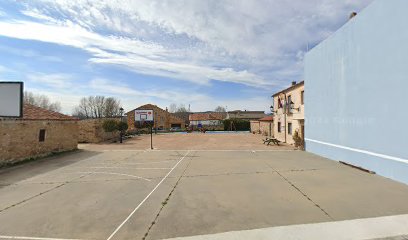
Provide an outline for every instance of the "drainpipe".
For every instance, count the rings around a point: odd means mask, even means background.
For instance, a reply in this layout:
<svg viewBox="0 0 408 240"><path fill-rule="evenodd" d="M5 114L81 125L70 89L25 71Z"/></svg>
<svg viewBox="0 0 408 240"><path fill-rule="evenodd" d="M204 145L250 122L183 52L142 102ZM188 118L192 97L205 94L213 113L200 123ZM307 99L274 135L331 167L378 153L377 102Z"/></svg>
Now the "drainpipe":
<svg viewBox="0 0 408 240"><path fill-rule="evenodd" d="M285 103L284 114L284 122L285 130L284 134L285 138L285 143L287 143L287 97L286 93L284 93L285 101L286 105Z"/></svg>

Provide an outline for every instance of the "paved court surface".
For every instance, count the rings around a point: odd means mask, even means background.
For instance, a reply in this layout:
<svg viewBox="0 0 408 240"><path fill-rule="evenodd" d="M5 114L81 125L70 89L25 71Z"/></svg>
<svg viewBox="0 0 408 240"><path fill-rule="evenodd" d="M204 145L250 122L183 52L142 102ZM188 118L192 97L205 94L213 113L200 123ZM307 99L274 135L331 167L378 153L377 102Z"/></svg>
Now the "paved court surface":
<svg viewBox="0 0 408 240"><path fill-rule="evenodd" d="M161 239L194 236L188 239L319 239L314 233L326 232L337 237L353 233L353 225L360 238L343 238L350 239L401 237L408 234L408 213L408 186L375 175L369 174L305 152L283 150L159 150L153 151L124 149L118 150L94 150L84 150L22 165L12 168L0 170L0 239Z"/></svg>
<svg viewBox="0 0 408 240"><path fill-rule="evenodd" d="M262 144L262 139L265 139L265 136L249 133L240 133L236 134L232 133L215 133L205 133L207 134L193 132L195 133L187 133L153 134L153 143L154 149L165 150L187 150L191 149L198 150L240 150L244 149L255 150L293 150L295 147L284 144L277 146L271 143L269 146ZM150 148L150 135L143 135L127 140L122 144L117 143L115 144L110 143L92 144L81 144L80 147L84 149L100 150L109 149L123 149L136 150L134 149L144 150Z"/></svg>

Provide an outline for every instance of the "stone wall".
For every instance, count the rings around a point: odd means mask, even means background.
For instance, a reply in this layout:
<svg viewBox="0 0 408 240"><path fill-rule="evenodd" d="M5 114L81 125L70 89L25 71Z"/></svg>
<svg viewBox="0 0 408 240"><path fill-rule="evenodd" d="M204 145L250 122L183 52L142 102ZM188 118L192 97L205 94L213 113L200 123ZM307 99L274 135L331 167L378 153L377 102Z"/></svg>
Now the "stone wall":
<svg viewBox="0 0 408 240"><path fill-rule="evenodd" d="M78 141L81 143L98 143L106 141L117 138L119 138L119 132L109 133L105 132L102 126L104 121L108 119L105 118L103 119L90 119L82 120L78 122L79 126L79 137Z"/></svg>
<svg viewBox="0 0 408 240"><path fill-rule="evenodd" d="M260 132L260 122L258 121L253 120L251 121L250 122L250 130L252 133L259 134Z"/></svg>
<svg viewBox="0 0 408 240"><path fill-rule="evenodd" d="M264 136L274 136L273 126L273 122L271 121L250 121L251 131L253 133L260 134Z"/></svg>
<svg viewBox="0 0 408 240"><path fill-rule="evenodd" d="M59 121L37 120L4 120L0 122L0 166L8 163L17 162L26 159L39 157L48 155L52 153L67 151L77 149L78 137L78 126L77 121ZM43 142L39 141L40 130L45 129L45 138Z"/></svg>

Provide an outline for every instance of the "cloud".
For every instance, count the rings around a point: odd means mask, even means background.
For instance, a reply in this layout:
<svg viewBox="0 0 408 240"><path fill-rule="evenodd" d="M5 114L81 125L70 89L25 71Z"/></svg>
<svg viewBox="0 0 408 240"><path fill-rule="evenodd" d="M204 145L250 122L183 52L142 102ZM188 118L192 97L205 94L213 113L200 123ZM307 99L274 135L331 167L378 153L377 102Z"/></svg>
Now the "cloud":
<svg viewBox="0 0 408 240"><path fill-rule="evenodd" d="M4 66L0 65L0 73L6 72L9 70Z"/></svg>
<svg viewBox="0 0 408 240"><path fill-rule="evenodd" d="M45 55L33 50L27 50L20 48L16 48L8 46L9 47L1 46L0 47L0 51L4 53L7 53L20 56L27 58L33 58L37 60L43 61L54 62L63 62L62 58L55 56Z"/></svg>
<svg viewBox="0 0 408 240"><path fill-rule="evenodd" d="M112 1L108 0L95 1L75 0L41 0L28 3L23 13L39 20L58 25L62 21L77 30L79 41L93 42L99 50L108 51L111 56L92 58L91 62L109 64L118 64L138 72L192 81L197 83L208 84L212 79L245 84L251 86L272 86L284 81L298 80L302 76L303 60L297 57L307 51L308 44L312 46L324 39L346 22L350 11L359 11L373 0L339 0L294 0L290 1L284 0L222 0L193 1L187 0L141 0L137 1L121 0ZM104 32L111 36L120 36L119 38L91 35L97 32Z"/></svg>
<svg viewBox="0 0 408 240"><path fill-rule="evenodd" d="M24 17L0 19L0 35L14 38L47 42L81 49L89 53L89 62L96 65L113 65L138 73L188 81L201 87L210 86L213 80L247 85L251 89L270 89L271 93L284 87L292 81L300 81L303 75L303 57L309 46L313 46L329 36L346 22L351 11L359 11L374 0L311 0L307 1L301 0L221 0L192 1L188 0L140 0L136 1L122 0L102 0L98 1L78 0L40 0L26 2L19 7ZM212 109L212 105L226 105L202 93L196 94L178 89L151 89L150 93L141 92L132 88L133 84L114 83L108 79L95 78L91 75L89 86L93 93L115 94L124 97L126 103L154 100L163 105L174 97L180 103L188 101L199 110ZM261 97L254 94L245 100L239 96L225 103L234 108L256 108L264 103L264 109L268 109L269 96Z"/></svg>
<svg viewBox="0 0 408 240"><path fill-rule="evenodd" d="M54 89L68 89L72 87L73 83L72 84L73 79L71 75L65 74L53 73L55 74L35 73L29 73L26 78L30 81L36 83L43 84Z"/></svg>
<svg viewBox="0 0 408 240"><path fill-rule="evenodd" d="M106 36L90 32L83 28L70 22L63 23L65 25L54 25L24 21L16 21L12 22L0 22L0 35L16 38L34 40L59 44L84 49L94 56L89 60L94 63L115 64L129 67L131 70L158 76L164 76L176 79L180 79L201 84L208 84L210 80L228 81L252 86L267 85L269 84L261 77L247 71L236 71L231 68L216 68L191 64L183 62L175 62L172 58L174 52L166 49L159 45L144 42L124 37Z"/></svg>

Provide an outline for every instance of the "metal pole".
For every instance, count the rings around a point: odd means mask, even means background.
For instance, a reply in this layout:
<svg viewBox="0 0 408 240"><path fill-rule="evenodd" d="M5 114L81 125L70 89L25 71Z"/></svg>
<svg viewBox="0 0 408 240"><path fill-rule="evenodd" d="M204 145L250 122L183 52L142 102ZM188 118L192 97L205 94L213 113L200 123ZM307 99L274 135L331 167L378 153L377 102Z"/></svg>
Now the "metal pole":
<svg viewBox="0 0 408 240"><path fill-rule="evenodd" d="M153 150L153 141L152 143L153 140L153 136L152 138L153 134L153 131L152 133L153 128L151 125L151 140L150 138L151 142L150 140L151 144L151 150Z"/></svg>

